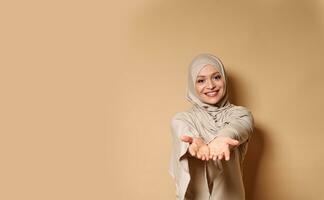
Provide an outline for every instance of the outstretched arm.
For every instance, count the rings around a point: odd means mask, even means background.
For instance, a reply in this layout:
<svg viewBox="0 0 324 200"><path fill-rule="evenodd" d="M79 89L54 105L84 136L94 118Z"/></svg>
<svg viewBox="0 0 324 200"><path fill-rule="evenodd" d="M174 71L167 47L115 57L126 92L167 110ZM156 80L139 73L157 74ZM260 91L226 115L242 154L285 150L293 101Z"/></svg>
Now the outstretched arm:
<svg viewBox="0 0 324 200"><path fill-rule="evenodd" d="M206 143L196 134L194 132L187 123L182 120L175 117L171 119L171 126L172 130L173 140L174 147L176 151L177 159L180 160L186 155L187 155L187 152L192 156L202 160L208 160L209 158L209 149Z"/></svg>
<svg viewBox="0 0 324 200"><path fill-rule="evenodd" d="M238 111L235 112L229 116L229 119L225 127L218 132L217 136L223 136L231 138L239 141L239 145L247 141L250 137L253 131L253 126L254 122L253 117L250 111L249 111L245 108L240 106Z"/></svg>
<svg viewBox="0 0 324 200"><path fill-rule="evenodd" d="M250 137L253 131L253 117L250 111L243 107L237 107L237 110L230 115L226 125L225 125L223 129L219 130L216 137L208 144L210 151L210 159L223 159L225 156L225 160L230 160L230 150L234 147L246 142Z"/></svg>

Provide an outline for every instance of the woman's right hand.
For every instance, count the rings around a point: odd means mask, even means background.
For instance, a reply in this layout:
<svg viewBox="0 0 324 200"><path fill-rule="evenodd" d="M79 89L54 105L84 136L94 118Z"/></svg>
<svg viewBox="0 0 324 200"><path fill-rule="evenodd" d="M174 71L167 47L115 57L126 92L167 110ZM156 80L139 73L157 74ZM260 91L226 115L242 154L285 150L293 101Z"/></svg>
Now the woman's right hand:
<svg viewBox="0 0 324 200"><path fill-rule="evenodd" d="M195 157L202 160L209 160L209 148L205 142L200 138L196 137L191 137L186 135L182 135L184 136L181 136L181 140L190 144L188 150L191 156Z"/></svg>

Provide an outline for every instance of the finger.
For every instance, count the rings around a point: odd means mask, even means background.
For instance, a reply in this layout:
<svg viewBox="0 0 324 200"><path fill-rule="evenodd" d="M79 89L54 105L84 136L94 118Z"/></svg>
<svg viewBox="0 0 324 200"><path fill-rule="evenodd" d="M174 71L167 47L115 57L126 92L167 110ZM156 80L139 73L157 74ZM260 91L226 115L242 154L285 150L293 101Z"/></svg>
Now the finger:
<svg viewBox="0 0 324 200"><path fill-rule="evenodd" d="M181 139L183 142L192 143L193 139L192 137L186 135L182 135L181 138Z"/></svg>
<svg viewBox="0 0 324 200"><path fill-rule="evenodd" d="M199 148L197 155L198 158L202 160L203 159L203 155L200 149ZM199 154L199 158L198 156Z"/></svg>
<svg viewBox="0 0 324 200"><path fill-rule="evenodd" d="M218 159L221 160L223 159L224 154L222 153L218 155Z"/></svg>
<svg viewBox="0 0 324 200"><path fill-rule="evenodd" d="M198 152L198 148L197 144L193 143L190 145L193 150L197 152Z"/></svg>
<svg viewBox="0 0 324 200"><path fill-rule="evenodd" d="M205 159L206 160L208 161L209 159L209 153L207 152L204 153Z"/></svg>
<svg viewBox="0 0 324 200"><path fill-rule="evenodd" d="M207 149L202 148L201 153L203 160L208 160L208 158L209 156L207 151L205 150Z"/></svg>
<svg viewBox="0 0 324 200"><path fill-rule="evenodd" d="M189 148L189 152L191 156L196 156L196 151L194 151L190 146Z"/></svg>
<svg viewBox="0 0 324 200"><path fill-rule="evenodd" d="M215 160L217 157L217 152L215 151L211 151L209 154L211 159L214 159ZM215 159L213 158L215 157Z"/></svg>
<svg viewBox="0 0 324 200"><path fill-rule="evenodd" d="M213 157L214 154L215 156L215 150L214 149L209 147L208 149L209 153L209 158L212 159Z"/></svg>
<svg viewBox="0 0 324 200"><path fill-rule="evenodd" d="M208 156L209 152L209 148L206 146L204 146L199 149L202 155L203 154L204 156Z"/></svg>
<svg viewBox="0 0 324 200"><path fill-rule="evenodd" d="M192 145L190 145L188 149L189 153L193 156L195 155L195 152L193 148L192 149Z"/></svg>
<svg viewBox="0 0 324 200"><path fill-rule="evenodd" d="M206 155L205 158L206 161L209 161L209 155Z"/></svg>
<svg viewBox="0 0 324 200"><path fill-rule="evenodd" d="M197 158L201 159L202 157L200 153L198 151L197 156Z"/></svg>
<svg viewBox="0 0 324 200"><path fill-rule="evenodd" d="M199 148L197 144L194 143L190 144L190 145L194 152L195 150L196 154L197 155L199 151Z"/></svg>
<svg viewBox="0 0 324 200"><path fill-rule="evenodd" d="M239 141L237 140L231 139L229 138L227 142L229 144L235 146L239 144Z"/></svg>
<svg viewBox="0 0 324 200"><path fill-rule="evenodd" d="M213 158L215 154L212 152L209 153L209 158L212 159L213 159Z"/></svg>
<svg viewBox="0 0 324 200"><path fill-rule="evenodd" d="M224 151L225 156L225 160L228 161L230 158L230 153L228 149Z"/></svg>
<svg viewBox="0 0 324 200"><path fill-rule="evenodd" d="M217 155L213 155L212 158L215 162L217 158Z"/></svg>
<svg viewBox="0 0 324 200"><path fill-rule="evenodd" d="M202 160L202 156L201 153L197 152L197 159L198 157L201 161Z"/></svg>

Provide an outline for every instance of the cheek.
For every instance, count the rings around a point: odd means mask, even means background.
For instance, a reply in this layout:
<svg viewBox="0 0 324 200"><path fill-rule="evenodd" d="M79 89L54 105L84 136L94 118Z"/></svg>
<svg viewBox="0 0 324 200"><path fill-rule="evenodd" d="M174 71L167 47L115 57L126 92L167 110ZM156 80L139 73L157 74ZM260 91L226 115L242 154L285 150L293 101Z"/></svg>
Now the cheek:
<svg viewBox="0 0 324 200"><path fill-rule="evenodd" d="M202 89L203 91L203 86L196 85L195 88L197 94L200 95L201 95Z"/></svg>
<svg viewBox="0 0 324 200"><path fill-rule="evenodd" d="M219 85L221 88L225 88L225 82L224 81L220 81Z"/></svg>

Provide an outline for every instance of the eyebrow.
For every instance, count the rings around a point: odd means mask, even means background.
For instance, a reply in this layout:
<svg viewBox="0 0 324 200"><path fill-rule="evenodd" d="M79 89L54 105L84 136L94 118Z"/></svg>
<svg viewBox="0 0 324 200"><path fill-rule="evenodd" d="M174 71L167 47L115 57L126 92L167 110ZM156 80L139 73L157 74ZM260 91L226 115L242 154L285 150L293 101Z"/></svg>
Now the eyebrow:
<svg viewBox="0 0 324 200"><path fill-rule="evenodd" d="M210 75L220 74L220 72L215 72ZM200 77L205 77L207 76L198 75L197 78Z"/></svg>

